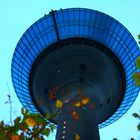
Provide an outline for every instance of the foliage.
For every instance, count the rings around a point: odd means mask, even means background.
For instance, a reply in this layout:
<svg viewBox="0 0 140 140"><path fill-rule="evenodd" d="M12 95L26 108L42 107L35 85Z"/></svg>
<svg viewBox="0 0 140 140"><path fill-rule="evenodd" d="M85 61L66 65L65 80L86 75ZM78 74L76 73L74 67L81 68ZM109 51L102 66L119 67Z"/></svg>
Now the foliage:
<svg viewBox="0 0 140 140"><path fill-rule="evenodd" d="M76 108L85 109L85 107L88 107L92 109L94 108L94 104L90 101L90 98L85 96L84 94L80 93L74 98L72 100L72 98L67 96L65 100L57 99L55 95L56 90L60 87L53 87L53 90L49 90L49 97L54 103L56 108L56 112L55 112L52 114L51 115L48 111L45 116L45 117L40 114L38 114L30 113L28 109L24 109L22 106L21 112L21 116L19 116L12 121L11 114L10 115L10 117L11 125L6 125L2 120L0 123L0 139L7 140L44 140L44 136L49 136L50 132L53 132L55 128L54 124L51 123L47 120L49 119L53 120L57 115L59 113L60 115L64 113L68 113L63 110L63 106L67 104L71 105L70 106L71 117L76 121L78 121L80 120L80 116ZM10 113L11 113L12 108L10 92L9 91L8 98L9 101L5 102L10 104ZM75 132L75 140L80 140L80 136L74 128L74 126L71 126L69 127L73 127L73 128ZM38 101L40 105L44 103L44 99L39 99ZM64 93L63 91L62 94Z"/></svg>
<svg viewBox="0 0 140 140"><path fill-rule="evenodd" d="M7 140L25 140L23 139L29 140L33 139L40 140L44 140L44 136L49 136L50 132L53 132L54 128L55 128L53 124L51 124L45 119L44 118L41 114L37 114L29 113L29 111L22 108L21 111L21 116L14 119L14 125L12 126L4 124L4 123L2 120L0 123L0 139Z"/></svg>
<svg viewBox="0 0 140 140"><path fill-rule="evenodd" d="M137 72L133 74L132 77L135 81L135 85L138 86L140 86L140 72ZM139 71L140 69L140 56L138 56L136 60L136 66L138 69ZM134 115L132 116L140 120L140 114L136 113L131 114ZM140 121L139 124L137 126L138 131L140 131ZM138 38L140 40L140 35L139 33ZM140 41L139 42L140 45Z"/></svg>

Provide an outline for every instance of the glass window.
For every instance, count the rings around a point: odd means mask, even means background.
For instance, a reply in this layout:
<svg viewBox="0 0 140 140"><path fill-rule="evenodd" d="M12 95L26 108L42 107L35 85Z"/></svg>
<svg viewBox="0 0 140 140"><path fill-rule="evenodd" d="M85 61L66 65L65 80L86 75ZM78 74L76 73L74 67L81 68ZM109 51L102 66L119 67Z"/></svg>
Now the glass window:
<svg viewBox="0 0 140 140"><path fill-rule="evenodd" d="M39 33L39 30L36 25L35 23L33 26L33 29L36 35L40 34Z"/></svg>
<svg viewBox="0 0 140 140"><path fill-rule="evenodd" d="M25 36L27 41L30 42L32 41L32 39L29 33L25 33L27 34ZM28 30L27 29L27 31L28 31ZM22 41L23 41L23 40L22 39ZM27 45L26 44L26 46L27 46Z"/></svg>
<svg viewBox="0 0 140 140"><path fill-rule="evenodd" d="M112 25L111 23L110 29L114 32L117 24L115 23L117 22L112 22Z"/></svg>
<svg viewBox="0 0 140 140"><path fill-rule="evenodd" d="M80 17L79 14L80 16L79 10L74 10L74 20L79 20L80 18Z"/></svg>
<svg viewBox="0 0 140 140"><path fill-rule="evenodd" d="M80 14L80 18L79 22L82 21L86 20L85 19L85 13L86 15L85 11L81 10L80 9L80 13L78 14Z"/></svg>
<svg viewBox="0 0 140 140"><path fill-rule="evenodd" d="M41 23L43 21L41 19L36 23L39 30L41 33L43 31L43 27Z"/></svg>
<svg viewBox="0 0 140 140"><path fill-rule="evenodd" d="M102 16L100 14L96 14L96 18L95 21L97 25L100 25L101 24Z"/></svg>
<svg viewBox="0 0 140 140"><path fill-rule="evenodd" d="M57 21L56 19L57 23L62 23L63 21L63 17L62 12L57 13L55 14L56 16Z"/></svg>
<svg viewBox="0 0 140 140"><path fill-rule="evenodd" d="M68 12L69 16L69 20L74 20L74 18L73 11L70 11Z"/></svg>
<svg viewBox="0 0 140 140"><path fill-rule="evenodd" d="M63 12L64 21L65 21L69 20L69 16L67 12ZM62 21L63 23L63 20Z"/></svg>
<svg viewBox="0 0 140 140"><path fill-rule="evenodd" d="M49 15L45 18L47 21L48 26L51 26L55 24L53 24L52 15Z"/></svg>
<svg viewBox="0 0 140 140"><path fill-rule="evenodd" d="M121 28L120 25L117 25L115 29L115 33L118 34L119 33Z"/></svg>

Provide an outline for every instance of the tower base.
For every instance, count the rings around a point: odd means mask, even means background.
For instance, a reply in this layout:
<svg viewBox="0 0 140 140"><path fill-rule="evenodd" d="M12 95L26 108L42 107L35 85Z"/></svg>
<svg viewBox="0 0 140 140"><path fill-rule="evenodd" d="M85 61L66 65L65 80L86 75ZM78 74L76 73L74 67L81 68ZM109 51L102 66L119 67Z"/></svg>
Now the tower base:
<svg viewBox="0 0 140 140"><path fill-rule="evenodd" d="M95 111L94 109L90 109L85 107L78 109L74 111L69 111L67 108L67 112L64 114L60 114L58 122L56 138L56 140L100 140L99 133L98 125L96 117ZM74 114L77 113L77 117L74 117Z"/></svg>

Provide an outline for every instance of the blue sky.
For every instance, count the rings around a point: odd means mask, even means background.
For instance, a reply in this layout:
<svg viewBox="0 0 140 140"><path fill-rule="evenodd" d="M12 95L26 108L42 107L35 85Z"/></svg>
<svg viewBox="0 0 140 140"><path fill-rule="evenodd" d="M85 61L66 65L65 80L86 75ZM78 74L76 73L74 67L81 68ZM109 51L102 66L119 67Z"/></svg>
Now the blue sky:
<svg viewBox="0 0 140 140"><path fill-rule="evenodd" d="M23 0L25 1L17 0L6 0L4 1L0 0L0 107L1 111L0 116L0 120L5 120L8 124L9 120L9 105L3 103L8 100L7 95L8 91L7 84L8 83L13 102L13 118L20 114L20 110L22 106L17 97L14 91L11 80L11 61L14 49L17 43L22 35L26 30L29 26L45 14L48 14L51 9L57 10L61 8L69 8L78 7L94 9L105 13L113 17L119 21L129 30L137 41L137 36L140 32L140 0L82 0L55 0L51 1L47 0ZM114 123L100 130L100 134L101 140L112 140L113 137L117 137L120 140L128 140L133 136L136 140L140 140L140 133L136 130L136 126L138 122L137 120L133 118L131 114L134 112L140 112L140 94L134 104L124 116ZM48 138L48 140L55 140L55 133Z"/></svg>

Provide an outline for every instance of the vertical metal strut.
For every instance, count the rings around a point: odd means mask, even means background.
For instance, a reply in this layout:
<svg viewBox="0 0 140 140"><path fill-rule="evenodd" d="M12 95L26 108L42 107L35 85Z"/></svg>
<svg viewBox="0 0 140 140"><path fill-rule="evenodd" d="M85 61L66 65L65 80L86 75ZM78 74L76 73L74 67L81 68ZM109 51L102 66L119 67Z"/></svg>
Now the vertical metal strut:
<svg viewBox="0 0 140 140"><path fill-rule="evenodd" d="M58 43L60 46L60 38L58 29L56 20L55 15L55 11L51 10L50 14L52 14L52 17L53 21L56 34Z"/></svg>

